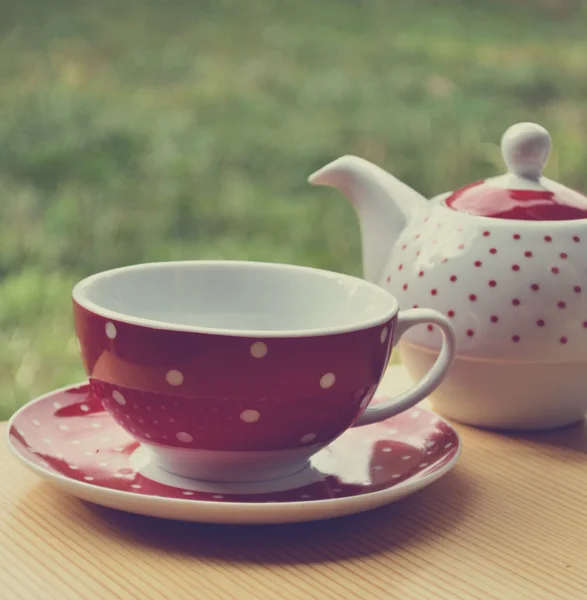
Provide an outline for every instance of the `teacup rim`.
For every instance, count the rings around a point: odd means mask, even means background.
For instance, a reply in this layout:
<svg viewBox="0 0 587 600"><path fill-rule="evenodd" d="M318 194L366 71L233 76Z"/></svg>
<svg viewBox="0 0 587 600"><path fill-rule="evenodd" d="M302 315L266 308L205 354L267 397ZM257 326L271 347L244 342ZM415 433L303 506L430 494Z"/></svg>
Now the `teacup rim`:
<svg viewBox="0 0 587 600"><path fill-rule="evenodd" d="M374 283L352 275L315 267L277 262L236 260L209 259L202 260L154 261L123 266L98 272L79 280L74 286L72 292L72 300L82 308L95 315L121 323L141 327L158 330L208 335L244 338L266 339L277 338L301 338L327 336L357 332L370 329L387 323L397 316L399 309L398 299L386 290ZM388 309L371 318L352 321L346 324L319 328L271 330L218 328L174 323L140 317L106 308L88 299L85 292L88 286L116 273L133 272L155 268L185 266L190 265L223 267L262 268L287 270L310 273L329 278L336 278L355 283L388 301Z"/></svg>

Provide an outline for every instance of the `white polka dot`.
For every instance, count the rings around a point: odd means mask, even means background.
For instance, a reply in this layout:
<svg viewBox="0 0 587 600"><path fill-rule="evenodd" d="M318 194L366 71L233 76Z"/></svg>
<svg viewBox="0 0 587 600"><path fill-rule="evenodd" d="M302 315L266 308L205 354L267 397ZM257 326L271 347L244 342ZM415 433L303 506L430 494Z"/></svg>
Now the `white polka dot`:
<svg viewBox="0 0 587 600"><path fill-rule="evenodd" d="M53 405L53 406L55 409L59 409L63 406L58 402L54 402Z"/></svg>
<svg viewBox="0 0 587 600"><path fill-rule="evenodd" d="M47 438L43 438L43 440L42 441L47 444L50 444L51 442L51 440Z"/></svg>
<svg viewBox="0 0 587 600"><path fill-rule="evenodd" d="M38 419L33 419L32 422L32 424L36 426L40 426L40 421L36 420Z"/></svg>
<svg viewBox="0 0 587 600"><path fill-rule="evenodd" d="M213 495L212 498L215 499L222 499L225 497L222 495Z"/></svg>
<svg viewBox="0 0 587 600"><path fill-rule="evenodd" d="M428 466L428 463L424 462L422 463L420 463L419 466L420 468L424 468L424 467Z"/></svg>
<svg viewBox="0 0 587 600"><path fill-rule="evenodd" d="M387 327L386 327L382 329L380 336L380 340L382 344L387 340L388 332L388 331Z"/></svg>
<svg viewBox="0 0 587 600"><path fill-rule="evenodd" d="M78 466L74 465L69 465L69 468L72 470L77 470L78 468Z"/></svg>
<svg viewBox="0 0 587 600"><path fill-rule="evenodd" d="M115 473L114 476L116 478L123 478L124 476L123 474L119 473Z"/></svg>
<svg viewBox="0 0 587 600"><path fill-rule="evenodd" d="M100 465L98 466L102 467L106 467L109 465L105 462L102 462L98 464Z"/></svg>
<svg viewBox="0 0 587 600"><path fill-rule="evenodd" d="M401 475L399 474L393 474L392 477L392 479L396 479L401 477Z"/></svg>
<svg viewBox="0 0 587 600"><path fill-rule="evenodd" d="M55 456L55 457L59 459L63 459L64 457L64 455L60 453L56 453Z"/></svg>
<svg viewBox="0 0 587 600"><path fill-rule="evenodd" d="M407 455L403 456L402 455L402 460L410 460L411 458L411 456Z"/></svg>
<svg viewBox="0 0 587 600"><path fill-rule="evenodd" d="M113 400L114 399L119 405L123 406L126 404L126 400L124 396L118 390L114 390L112 393Z"/></svg>
<svg viewBox="0 0 587 600"><path fill-rule="evenodd" d="M412 419L417 419L420 415L420 411L416 410L413 410L410 415Z"/></svg>
<svg viewBox="0 0 587 600"><path fill-rule="evenodd" d="M190 496L194 495L194 492L190 491L185 491L181 493L186 496Z"/></svg>
<svg viewBox="0 0 587 600"><path fill-rule="evenodd" d="M392 435L394 435L398 433L398 430L396 428L392 428L388 430L388 434L389 433Z"/></svg>
<svg viewBox="0 0 587 600"><path fill-rule="evenodd" d="M91 476L84 476L84 480L88 481L92 481L95 479Z"/></svg>
<svg viewBox="0 0 587 600"><path fill-rule="evenodd" d="M71 444L75 445L79 445L80 443L80 441L78 440L73 440L72 439Z"/></svg>
<svg viewBox="0 0 587 600"><path fill-rule="evenodd" d="M167 382L172 386L178 386L182 385L184 379L183 375L180 371L176 370L171 370L167 372L166 377Z"/></svg>
<svg viewBox="0 0 587 600"><path fill-rule="evenodd" d="M262 358L266 356L267 352L267 345L262 342L256 342L251 345L250 350L251 355L255 358Z"/></svg>
<svg viewBox="0 0 587 600"><path fill-rule="evenodd" d="M260 417L260 413L255 410L249 409L241 412L240 417L241 420L246 423L253 423L258 421Z"/></svg>
<svg viewBox="0 0 587 600"><path fill-rule="evenodd" d="M189 443L193 441L193 437L188 433L186 432L178 432L176 435L177 440L185 443Z"/></svg>
<svg viewBox="0 0 587 600"><path fill-rule="evenodd" d="M320 385L323 389L327 389L333 386L335 382L336 378L334 374L332 373L327 373L321 377L320 381Z"/></svg>
<svg viewBox="0 0 587 600"><path fill-rule="evenodd" d="M305 494L301 495L301 498L304 499L310 499L311 497L311 496L307 494Z"/></svg>
<svg viewBox="0 0 587 600"><path fill-rule="evenodd" d="M175 423L175 419L173 418L169 418L169 422L171 423Z"/></svg>
<svg viewBox="0 0 587 600"><path fill-rule="evenodd" d="M339 488L336 488L332 490L335 493L339 493L343 491Z"/></svg>
<svg viewBox="0 0 587 600"><path fill-rule="evenodd" d="M300 442L304 444L307 443L312 442L316 437L316 433L311 433L304 435L300 440Z"/></svg>
<svg viewBox="0 0 587 600"><path fill-rule="evenodd" d="M392 452L392 448L388 447L386 447L382 449L384 453L388 453Z"/></svg>
<svg viewBox="0 0 587 600"><path fill-rule="evenodd" d="M134 489L141 489L141 485L139 484L132 484L130 487Z"/></svg>
<svg viewBox="0 0 587 600"><path fill-rule="evenodd" d="M150 439L151 439L151 435L149 433L145 433L145 438Z"/></svg>
<svg viewBox="0 0 587 600"><path fill-rule="evenodd" d="M117 334L117 331L115 326L112 322L108 322L105 327L105 331L108 338L111 339L115 339Z"/></svg>
<svg viewBox="0 0 587 600"><path fill-rule="evenodd" d="M94 422L90 425L94 428L99 428L101 427L100 423L96 422Z"/></svg>
<svg viewBox="0 0 587 600"><path fill-rule="evenodd" d="M450 448L453 444L452 443L448 443L446 444L445 444L444 448L446 449Z"/></svg>
<svg viewBox="0 0 587 600"><path fill-rule="evenodd" d="M374 468L374 470L382 470L383 468L384 467L380 465L376 465L372 468Z"/></svg>
<svg viewBox="0 0 587 600"><path fill-rule="evenodd" d="M88 406L86 404L82 404L81 406L80 404L80 410L84 412L88 412L90 410Z"/></svg>
<svg viewBox="0 0 587 600"><path fill-rule="evenodd" d="M124 448L123 447L119 447L114 449L116 450L114 451L119 452L123 452Z"/></svg>

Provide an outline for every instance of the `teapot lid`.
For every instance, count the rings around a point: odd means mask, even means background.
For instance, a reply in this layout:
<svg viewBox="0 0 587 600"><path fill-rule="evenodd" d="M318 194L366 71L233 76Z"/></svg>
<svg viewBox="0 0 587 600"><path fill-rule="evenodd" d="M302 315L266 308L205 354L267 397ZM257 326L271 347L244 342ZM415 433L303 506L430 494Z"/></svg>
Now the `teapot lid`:
<svg viewBox="0 0 587 600"><path fill-rule="evenodd" d="M445 203L451 209L473 215L496 218L532 221L548 221L571 220L587 218L587 196L542 176L542 172L550 155L551 139L548 131L539 125L532 123L518 123L509 128L504 134L501 141L502 156L508 169L507 174L472 183L450 194Z"/></svg>

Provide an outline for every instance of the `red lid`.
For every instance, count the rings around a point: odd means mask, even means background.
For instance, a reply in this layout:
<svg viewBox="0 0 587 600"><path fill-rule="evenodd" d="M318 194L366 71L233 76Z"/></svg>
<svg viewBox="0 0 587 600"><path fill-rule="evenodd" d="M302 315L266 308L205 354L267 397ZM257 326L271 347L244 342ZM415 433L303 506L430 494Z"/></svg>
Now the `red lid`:
<svg viewBox="0 0 587 600"><path fill-rule="evenodd" d="M509 170L508 174L470 184L452 193L446 200L446 205L453 210L479 216L508 219L545 221L587 219L587 196L541 176L550 152L550 136L544 128L532 123L520 123L511 127L505 132L501 143L502 155Z"/></svg>

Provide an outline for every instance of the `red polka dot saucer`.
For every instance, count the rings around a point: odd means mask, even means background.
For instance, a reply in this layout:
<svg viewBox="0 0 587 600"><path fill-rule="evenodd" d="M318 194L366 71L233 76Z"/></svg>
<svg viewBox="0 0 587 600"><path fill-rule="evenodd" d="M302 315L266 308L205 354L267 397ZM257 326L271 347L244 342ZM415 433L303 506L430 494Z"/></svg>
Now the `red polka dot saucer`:
<svg viewBox="0 0 587 600"><path fill-rule="evenodd" d="M349 430L329 446L314 456L306 470L289 477L260 483L211 483L178 477L162 470L150 462L147 452L116 423L84 384L57 390L28 403L13 416L7 428L8 445L17 458L52 485L81 499L100 505L133 513L179 520L222 523L280 523L316 520L357 513L393 502L419 490L437 480L455 465L461 450L461 442L455 430L445 421L430 411L417 407L384 422Z"/></svg>

